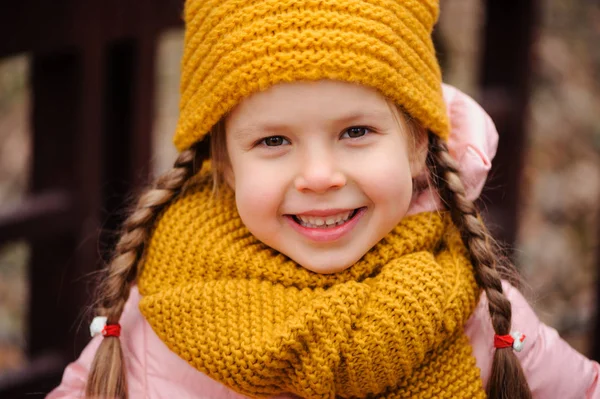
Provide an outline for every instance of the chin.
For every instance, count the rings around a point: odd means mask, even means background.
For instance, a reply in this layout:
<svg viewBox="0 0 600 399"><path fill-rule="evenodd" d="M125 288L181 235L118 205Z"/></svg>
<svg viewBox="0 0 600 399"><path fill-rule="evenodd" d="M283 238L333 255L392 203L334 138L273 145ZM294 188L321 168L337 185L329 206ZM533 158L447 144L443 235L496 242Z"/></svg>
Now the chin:
<svg viewBox="0 0 600 399"><path fill-rule="evenodd" d="M354 261L340 262L306 262L296 261L298 264L306 269L319 274L333 274L344 271L353 265L358 259Z"/></svg>

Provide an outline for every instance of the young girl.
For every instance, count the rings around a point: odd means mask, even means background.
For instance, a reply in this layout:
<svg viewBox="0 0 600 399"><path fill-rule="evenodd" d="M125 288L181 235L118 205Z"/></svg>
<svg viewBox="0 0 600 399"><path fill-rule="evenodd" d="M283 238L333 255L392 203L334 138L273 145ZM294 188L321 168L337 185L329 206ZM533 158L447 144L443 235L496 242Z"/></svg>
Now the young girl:
<svg viewBox="0 0 600 399"><path fill-rule="evenodd" d="M488 116L469 97L442 83L430 35L439 10L436 0L188 0L185 7L186 39L182 79L181 115L174 141L181 152L173 168L144 193L128 220L105 278L92 333L97 335L74 364L67 368L62 383L48 397L217 398L404 398L408 397L485 398L600 398L599 365L579 355L538 320L517 289L502 279L492 241L472 202L479 195L496 148L496 132Z"/></svg>

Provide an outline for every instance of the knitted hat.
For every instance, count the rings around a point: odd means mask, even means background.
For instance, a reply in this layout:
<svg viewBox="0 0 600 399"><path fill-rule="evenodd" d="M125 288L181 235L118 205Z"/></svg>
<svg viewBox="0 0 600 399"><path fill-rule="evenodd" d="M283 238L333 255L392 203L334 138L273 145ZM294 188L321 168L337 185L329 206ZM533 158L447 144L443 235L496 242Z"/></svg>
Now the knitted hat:
<svg viewBox="0 0 600 399"><path fill-rule="evenodd" d="M431 38L431 33L439 12L439 0L187 0L185 8L186 30L181 82L180 117L174 139L177 150L184 150L203 138L216 123L245 97L281 82L306 81L329 79L361 84L374 88L402 107L423 125L444 139L448 137L449 127L442 95L441 75Z"/></svg>

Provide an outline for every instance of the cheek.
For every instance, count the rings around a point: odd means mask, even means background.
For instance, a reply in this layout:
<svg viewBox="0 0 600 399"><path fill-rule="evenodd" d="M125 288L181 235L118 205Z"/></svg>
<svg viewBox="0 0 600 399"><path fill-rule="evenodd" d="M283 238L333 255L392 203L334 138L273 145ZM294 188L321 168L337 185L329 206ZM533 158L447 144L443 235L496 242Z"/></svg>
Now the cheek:
<svg viewBox="0 0 600 399"><path fill-rule="evenodd" d="M235 182L235 195L238 212L242 220L249 230L260 239L263 234L275 228L273 222L276 222L281 202L283 197L282 184L278 180L278 176L274 175L267 170L262 170L255 168L246 168L242 170L234 170Z"/></svg>
<svg viewBox="0 0 600 399"><path fill-rule="evenodd" d="M398 169L395 171L388 171L387 174L381 172L380 177L377 181L377 186L373 189L378 191L376 194L381 202L394 209L398 207L401 208L407 207L412 195L413 188L412 183L412 179L409 171L398 173Z"/></svg>
<svg viewBox="0 0 600 399"><path fill-rule="evenodd" d="M362 179L363 180L366 193L373 202L380 207L385 207L390 215L399 215L402 217L409 205L413 189L410 167L407 156L404 152L387 152L377 158L377 162L372 162L372 166L367 170Z"/></svg>
<svg viewBox="0 0 600 399"><path fill-rule="evenodd" d="M370 166L362 171L363 175L363 180L370 189L374 198L385 201L393 201L394 197L412 195L412 179L409 160L404 147L396 143L395 147L391 145L386 149L378 153L376 157L369 162Z"/></svg>

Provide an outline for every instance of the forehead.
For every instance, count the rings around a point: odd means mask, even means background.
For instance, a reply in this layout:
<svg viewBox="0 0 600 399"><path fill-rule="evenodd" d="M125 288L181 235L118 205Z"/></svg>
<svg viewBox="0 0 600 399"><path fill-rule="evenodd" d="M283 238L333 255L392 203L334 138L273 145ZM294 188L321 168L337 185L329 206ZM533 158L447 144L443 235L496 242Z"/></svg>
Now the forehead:
<svg viewBox="0 0 600 399"><path fill-rule="evenodd" d="M234 128L240 125L278 125L324 120L338 120L365 117L387 118L393 117L392 110L386 98L374 89L360 85L336 81L325 80L314 82L299 82L278 84L263 92L256 93L244 100L231 111L227 119L228 128Z"/></svg>

